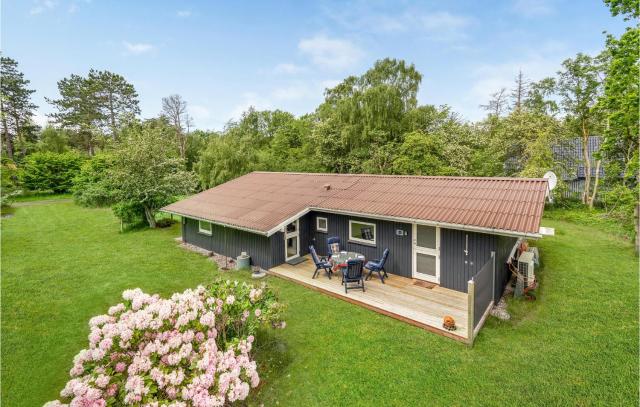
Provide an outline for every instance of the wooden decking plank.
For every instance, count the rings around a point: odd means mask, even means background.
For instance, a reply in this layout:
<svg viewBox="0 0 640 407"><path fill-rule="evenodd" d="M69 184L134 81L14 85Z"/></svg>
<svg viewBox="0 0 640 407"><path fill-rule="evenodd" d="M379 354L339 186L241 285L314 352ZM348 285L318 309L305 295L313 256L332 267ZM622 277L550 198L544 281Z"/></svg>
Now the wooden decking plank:
<svg viewBox="0 0 640 407"><path fill-rule="evenodd" d="M366 292L354 289L345 294L340 277L336 274L330 281L324 273L315 279L311 279L314 269L313 265L305 262L297 265L284 264L270 270L271 274L293 281L343 300L353 303L451 338L462 341L466 341L467 335L467 307L466 294L446 289L435 290L438 286L431 289L414 285L412 279L393 275L382 284L379 280L371 280L365 283ZM441 326L443 315L450 315L457 320L458 329L455 333L444 330Z"/></svg>

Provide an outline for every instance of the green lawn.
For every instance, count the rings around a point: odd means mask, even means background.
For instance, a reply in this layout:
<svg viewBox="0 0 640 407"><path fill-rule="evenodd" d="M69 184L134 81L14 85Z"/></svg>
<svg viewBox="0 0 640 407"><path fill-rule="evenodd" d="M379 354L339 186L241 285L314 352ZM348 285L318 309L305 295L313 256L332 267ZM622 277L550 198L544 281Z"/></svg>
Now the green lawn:
<svg viewBox="0 0 640 407"><path fill-rule="evenodd" d="M544 224L556 228L557 236L539 241L545 267L539 273L543 283L536 302L511 302L513 321L503 322L490 318L478 337L473 348L276 278L268 278L288 305L286 330L260 335L257 357L261 365L262 385L249 404L280 405L562 405L638 405L638 264L630 243L592 226L564 222L555 217ZM2 406L36 406L55 397L66 381L73 355L87 344L87 320L117 302L124 288L137 287L166 295L208 281L219 274L207 259L179 248L172 239L180 233L177 225L171 229L130 231L121 235L118 222L108 210L80 208L69 202L17 208L13 217L2 220ZM233 277L246 279L246 275L228 274Z"/></svg>

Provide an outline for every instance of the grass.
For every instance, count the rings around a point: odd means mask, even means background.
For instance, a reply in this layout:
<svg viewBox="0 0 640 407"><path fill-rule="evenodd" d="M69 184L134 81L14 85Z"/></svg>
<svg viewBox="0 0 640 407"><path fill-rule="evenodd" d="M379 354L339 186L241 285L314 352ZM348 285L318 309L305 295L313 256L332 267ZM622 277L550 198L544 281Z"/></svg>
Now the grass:
<svg viewBox="0 0 640 407"><path fill-rule="evenodd" d="M630 243L599 228L550 218L543 223L556 229L556 236L538 241L544 264L538 274L542 281L536 302L510 301L511 321L502 322L490 317L472 348L277 278L267 278L288 305L286 330L263 333L258 339L257 357L263 383L248 404L281 405L525 405L638 405L638 292L637 261ZM173 240L179 233L179 224L167 229L119 233L119 223L107 209L82 209L69 202L17 208L14 216L2 221L2 404L9 406L33 406L55 398L67 379L72 357L87 343L87 320L118 301L122 289L136 287L165 295L209 281L219 273L208 259L178 248ZM234 273L225 275L246 280L248 274Z"/></svg>
<svg viewBox="0 0 640 407"><path fill-rule="evenodd" d="M569 203L564 207L558 207L550 206L545 209L545 218L552 220L564 220L569 222L593 227L619 237L632 241L634 237L634 228L632 223L628 224L611 216L607 211L602 208L595 207L589 210L579 203Z"/></svg>
<svg viewBox="0 0 640 407"><path fill-rule="evenodd" d="M28 192L21 195L15 196L12 201L17 203L24 202L29 202L41 200L48 200L69 199L73 198L73 195L69 193L58 194L51 192Z"/></svg>

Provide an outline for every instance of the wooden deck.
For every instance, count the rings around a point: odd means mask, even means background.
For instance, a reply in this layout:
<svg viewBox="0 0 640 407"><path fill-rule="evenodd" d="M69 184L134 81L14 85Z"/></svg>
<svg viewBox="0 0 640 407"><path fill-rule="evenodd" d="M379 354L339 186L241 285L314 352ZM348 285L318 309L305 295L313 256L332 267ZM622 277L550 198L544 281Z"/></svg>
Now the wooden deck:
<svg viewBox="0 0 640 407"><path fill-rule="evenodd" d="M382 284L376 274L370 280L365 282L365 292L354 289L345 294L339 274L330 279L322 271L314 280L312 277L315 267L312 260L308 260L296 265L283 264L269 270L270 274L295 282L335 297L367 308L383 314L453 339L466 342L468 337L468 301L467 294L437 286L430 289L415 284L416 280L389 274L389 278ZM442 326L443 318L446 314L451 316L456 320L457 330L451 332L446 330Z"/></svg>

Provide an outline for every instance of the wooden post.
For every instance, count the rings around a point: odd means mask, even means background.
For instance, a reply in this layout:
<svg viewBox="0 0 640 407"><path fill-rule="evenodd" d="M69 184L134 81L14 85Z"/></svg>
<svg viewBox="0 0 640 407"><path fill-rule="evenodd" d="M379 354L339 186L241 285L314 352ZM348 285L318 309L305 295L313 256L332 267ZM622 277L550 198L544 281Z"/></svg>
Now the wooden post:
<svg viewBox="0 0 640 407"><path fill-rule="evenodd" d="M475 284L473 280L468 280L468 292L467 290L468 298L468 314L467 327L468 337L467 341L468 345L472 346L474 339L474 306L475 288Z"/></svg>

